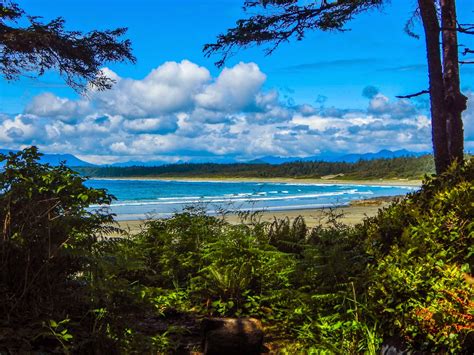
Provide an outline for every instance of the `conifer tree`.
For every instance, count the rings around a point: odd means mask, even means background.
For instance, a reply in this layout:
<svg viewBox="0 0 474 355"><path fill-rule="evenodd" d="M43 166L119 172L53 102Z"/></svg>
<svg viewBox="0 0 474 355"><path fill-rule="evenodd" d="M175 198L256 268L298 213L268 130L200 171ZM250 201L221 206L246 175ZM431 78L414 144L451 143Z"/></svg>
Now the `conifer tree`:
<svg viewBox="0 0 474 355"><path fill-rule="evenodd" d="M460 86L458 33L467 34L474 34L474 24L460 24L457 19L455 0L418 0L418 5L415 11L415 17L421 20L425 34L429 81L429 89L401 97L409 98L425 94L430 94L432 125L432 141L437 174L444 172L452 162L463 162L463 124L461 116L467 105L467 98L461 93ZM255 45L270 44L265 53L270 54L282 43L292 40L302 40L307 32L315 30L328 31L345 31L347 23L357 15L380 8L389 3L389 0L316 0L312 1L294 0L246 0L244 4L244 11L253 10L255 14L237 21L236 27L228 29L226 33L219 35L216 42L204 45L204 53L208 56L219 53L220 58L215 64L221 67L236 48ZM466 47L462 54L472 54L474 51ZM463 64L473 64L467 61L462 61ZM409 27L407 32L413 34Z"/></svg>

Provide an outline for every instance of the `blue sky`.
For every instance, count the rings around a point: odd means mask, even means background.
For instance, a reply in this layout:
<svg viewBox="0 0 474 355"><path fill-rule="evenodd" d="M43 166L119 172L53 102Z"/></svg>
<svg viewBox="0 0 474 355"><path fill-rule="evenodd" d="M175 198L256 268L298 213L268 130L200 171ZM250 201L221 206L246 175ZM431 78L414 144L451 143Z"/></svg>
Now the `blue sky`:
<svg viewBox="0 0 474 355"><path fill-rule="evenodd" d="M111 92L80 97L70 89L52 72L37 80L25 79L11 83L0 81L0 117L3 133L0 137L1 147L20 148L29 144L38 144L43 151L72 153L92 161L112 161L133 159L174 161L179 160L228 157L239 159L249 159L265 155L300 156L334 153L361 152L403 148L420 151L430 150L430 131L426 100L403 101L395 99L395 95L415 92L427 88L424 42L407 36L402 29L415 8L416 0L393 1L383 9L359 16L348 25L351 31L343 33L310 33L303 41L284 44L270 56L264 56L262 47L242 50L229 60L223 72L212 65L217 58L203 58L202 46L243 16L240 0L124 1L120 0L80 1L25 0L21 3L30 14L43 16L48 19L63 15L70 29L104 29L124 26L130 28L127 37L132 40L137 64L107 64L107 72L120 80ZM474 148L474 116L471 105L465 115L467 147ZM473 0L458 0L458 12L461 20L472 21L474 6ZM462 68L462 86L469 97L474 96L470 90L474 85L474 66ZM376 88L370 96L361 94L366 87Z"/></svg>

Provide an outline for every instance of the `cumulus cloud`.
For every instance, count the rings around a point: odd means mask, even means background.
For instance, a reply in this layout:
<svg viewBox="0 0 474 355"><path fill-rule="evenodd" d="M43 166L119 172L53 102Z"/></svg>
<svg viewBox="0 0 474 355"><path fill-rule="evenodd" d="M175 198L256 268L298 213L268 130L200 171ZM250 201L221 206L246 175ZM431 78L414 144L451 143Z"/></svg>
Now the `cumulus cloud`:
<svg viewBox="0 0 474 355"><path fill-rule="evenodd" d="M371 98L369 104L368 113L376 115L386 115L390 117L399 118L411 117L417 113L417 108L413 104L413 103L406 99L400 99L393 102L387 97L382 94L378 93Z"/></svg>
<svg viewBox="0 0 474 355"><path fill-rule="evenodd" d="M166 117L156 118L139 119L124 122L124 128L129 131L133 133L151 133L158 134L162 135L174 132L178 129L178 124L177 126L178 118L171 116Z"/></svg>
<svg viewBox="0 0 474 355"><path fill-rule="evenodd" d="M18 145L20 146L25 143L38 144L45 142L48 138L45 132L42 122L37 118L33 118L28 115L17 115L13 117L0 116L0 142L7 146L14 145Z"/></svg>
<svg viewBox="0 0 474 355"><path fill-rule="evenodd" d="M43 117L55 118L67 122L73 122L88 111L88 102L83 100L73 101L66 98L61 98L56 96L51 93L43 93L33 98L33 100L29 103L25 109L25 113Z"/></svg>
<svg viewBox="0 0 474 355"><path fill-rule="evenodd" d="M192 106L195 95L202 90L204 86L210 79L210 72L205 68L185 60L179 63L173 62L167 62L150 72L146 77L141 80L126 79L116 78L117 83L112 90L94 93L92 97L92 104L98 108L108 111L109 113L121 115L131 118L142 118L186 110Z"/></svg>
<svg viewBox="0 0 474 355"><path fill-rule="evenodd" d="M266 79L266 75L262 73L257 65L253 63L240 63L232 68L225 68L214 82L203 90L203 92L196 95L196 104L200 107L212 110L231 112L244 109L255 103L257 95L261 90L261 88Z"/></svg>
<svg viewBox="0 0 474 355"><path fill-rule="evenodd" d="M49 152L69 152L98 163L120 160L184 160L199 156L210 157L223 156L246 160L268 155L293 156L309 156L327 152L364 152L382 149L407 149L428 152L431 148L431 128L427 110L413 101L392 99L370 86L363 89L363 94L368 100L366 109L352 109L324 106L326 100L320 99L315 104L289 102L277 91L264 89L266 77L255 63L240 63L224 70L214 78L206 68L184 59L180 62L165 62L141 79L124 78L105 67L103 72L117 82L113 89L105 92L91 91L84 97L74 99L59 97L51 93L44 93L33 98L20 115L0 115L0 143L2 147L17 148L31 144L39 145L42 150ZM474 94L469 92L469 107L464 116L467 147L474 148Z"/></svg>

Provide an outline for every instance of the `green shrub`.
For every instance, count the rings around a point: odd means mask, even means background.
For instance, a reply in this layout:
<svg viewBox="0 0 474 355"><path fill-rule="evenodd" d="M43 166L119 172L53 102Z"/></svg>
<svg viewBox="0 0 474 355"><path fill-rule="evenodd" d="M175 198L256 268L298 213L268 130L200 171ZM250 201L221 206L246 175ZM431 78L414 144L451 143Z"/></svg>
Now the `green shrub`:
<svg viewBox="0 0 474 355"><path fill-rule="evenodd" d="M474 260L474 161L453 168L437 178L427 178L421 190L406 196L354 228L340 224L338 211L330 211L327 223L309 229L303 218L276 220L272 223L261 223L258 214L244 214L242 223L233 225L220 218L208 216L200 207L190 208L167 219L147 221L143 231L136 236L99 238L113 230L112 217L105 209L92 212L86 208L90 204L108 204L113 198L104 191L85 188L82 178L64 166L54 167L38 163L38 154L35 147L2 159L7 162L0 178L0 214L3 226L3 236L0 240L0 308L9 319L15 318L19 327L25 327L26 320L35 319L26 337L44 343L52 340L54 351L88 352L95 350L111 353L177 352L189 333L186 329L189 319L179 324L180 315L197 318L207 315L230 316L253 316L262 319L270 335L282 339L281 352L374 354L378 352L383 341L392 336L400 338L413 350L446 353L472 353L472 338L474 333L472 272ZM5 347L10 351L19 352L20 348ZM0 337L0 352L5 348Z"/></svg>
<svg viewBox="0 0 474 355"><path fill-rule="evenodd" d="M291 286L289 279L294 270L295 260L289 255L279 251L268 243L268 236L260 227L242 225L236 226L227 225L216 241L207 244L203 251L203 266L197 276L193 279L192 290L194 296L211 303L211 311L218 306L220 310L216 312L222 315L247 314L257 311L251 301L259 303L261 308L265 306L265 299L272 293L276 293ZM222 302L227 303L226 307L222 307Z"/></svg>
<svg viewBox="0 0 474 355"><path fill-rule="evenodd" d="M205 244L217 239L220 234L223 223L220 219L208 216L199 208L190 208L182 213L177 214L170 219L150 220L145 225L145 229L137 238L147 267L153 280L149 280L156 286L168 288L185 287L193 276L203 267L202 256L202 250Z"/></svg>
<svg viewBox="0 0 474 355"><path fill-rule="evenodd" d="M386 336L394 335L399 336L415 349L434 352L456 352L466 351L466 342L473 333L473 288L465 280L465 276L472 273L474 257L474 162L472 161L463 166L454 166L446 173L436 178L430 178L426 180L421 190L385 210L380 211L377 217L366 220L358 233L365 238L367 251L373 260L368 267L370 282L367 292L367 305L371 312L378 315L378 320Z"/></svg>
<svg viewBox="0 0 474 355"><path fill-rule="evenodd" d="M39 155L35 147L7 156L0 156L0 160L5 164L0 175L0 217L3 228L3 235L0 241L0 258L2 262L0 274L0 309L7 317L19 312L40 314L44 308L52 309L65 303L56 303L65 295L61 294L67 291L69 281L73 280L79 272L87 272L89 268L91 251L100 236L109 230L106 225L112 223L112 216L105 210L87 211L88 204L109 204L112 197L102 190L89 189L83 185L84 179L63 165L56 167L38 163Z"/></svg>
<svg viewBox="0 0 474 355"><path fill-rule="evenodd" d="M53 324L64 324L69 314L83 314L88 311L84 303L88 298L82 279L93 271L93 254L101 236L113 230L113 217L105 208L91 212L86 208L91 204L108 204L113 199L106 191L88 188L83 185L84 179L64 165L56 167L39 163L40 155L35 147L19 152L0 156L3 166L0 176L0 219L2 227L2 236L0 240L0 312L7 325L21 328L24 332L18 332L16 344L26 351L31 350L33 341L37 343L51 341L60 348L69 347L70 340L75 338L68 330L59 328ZM77 327L77 321L72 319L67 328ZM49 326L47 333L42 323Z"/></svg>

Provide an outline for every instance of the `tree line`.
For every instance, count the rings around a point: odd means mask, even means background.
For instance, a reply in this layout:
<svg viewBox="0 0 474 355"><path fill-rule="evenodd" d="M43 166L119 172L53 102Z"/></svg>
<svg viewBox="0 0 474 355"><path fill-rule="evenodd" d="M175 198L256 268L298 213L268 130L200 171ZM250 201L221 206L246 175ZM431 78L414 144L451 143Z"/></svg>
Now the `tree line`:
<svg viewBox="0 0 474 355"><path fill-rule="evenodd" d="M372 179L389 178L420 179L426 174L434 172L434 166L431 154L418 157L401 157L389 159L361 160L355 163L315 161L308 162L298 161L279 165L243 163L227 164L206 163L202 164L185 163L150 167L141 166L121 167L84 167L75 169L85 176L94 177L212 177L247 178L319 178L330 175L340 179Z"/></svg>

